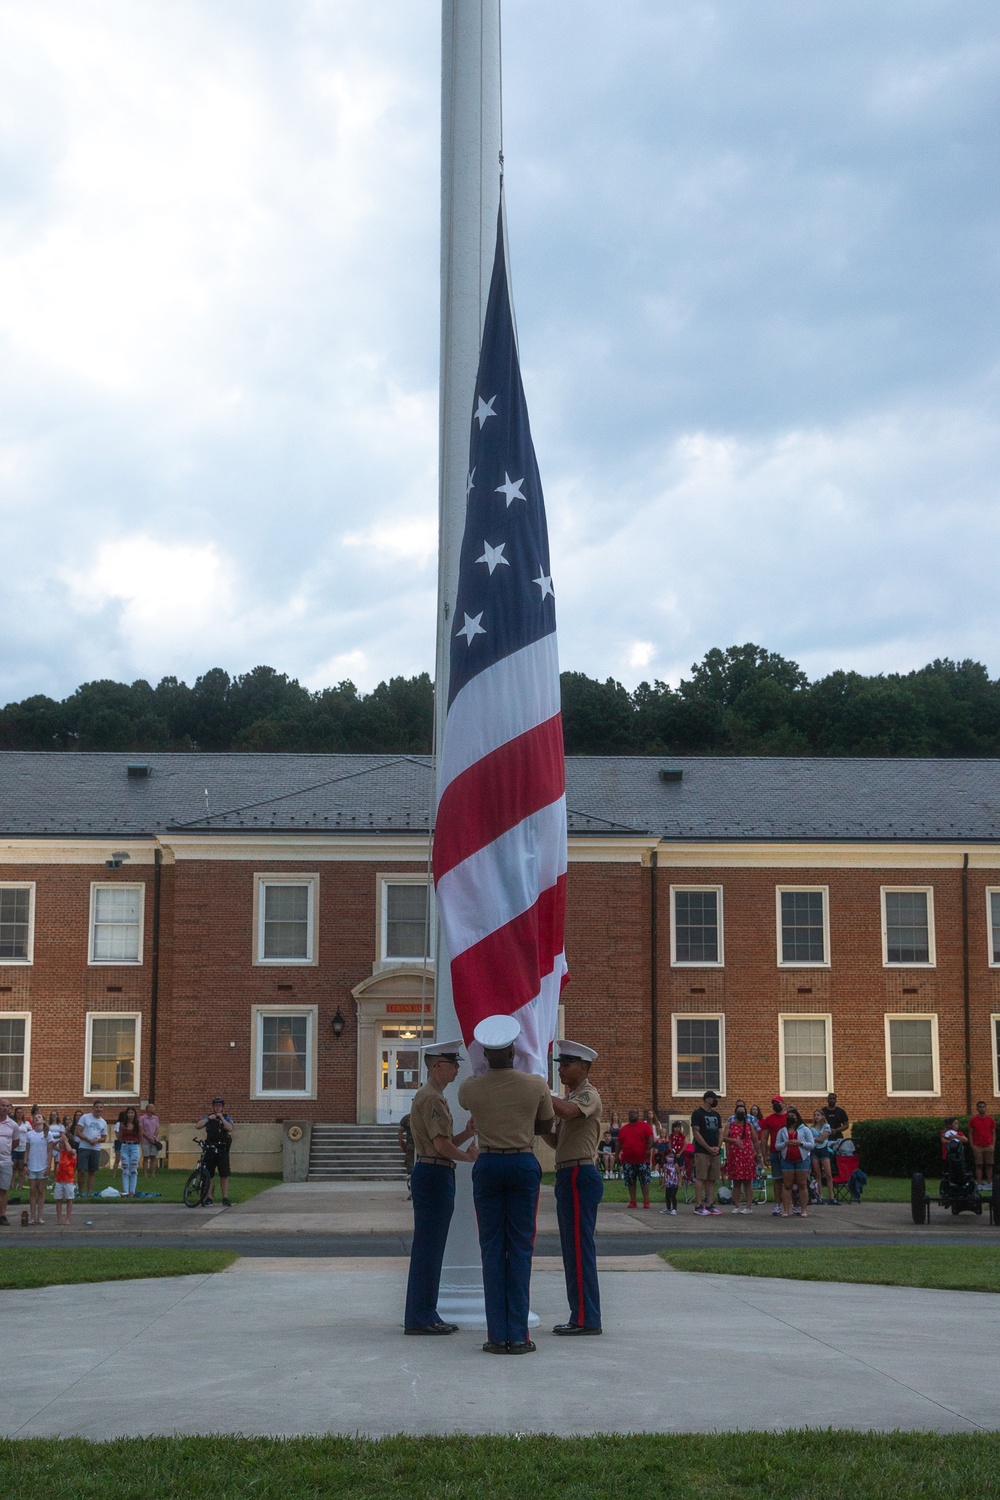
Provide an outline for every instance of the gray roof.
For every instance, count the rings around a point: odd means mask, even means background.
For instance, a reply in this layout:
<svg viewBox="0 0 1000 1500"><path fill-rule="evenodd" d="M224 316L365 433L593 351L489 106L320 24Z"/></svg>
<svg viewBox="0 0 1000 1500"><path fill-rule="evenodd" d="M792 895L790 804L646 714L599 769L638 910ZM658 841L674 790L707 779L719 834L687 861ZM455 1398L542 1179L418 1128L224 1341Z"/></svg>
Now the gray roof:
<svg viewBox="0 0 1000 1500"><path fill-rule="evenodd" d="M650 833L669 840L839 840L1000 842L1000 760L647 757L568 757L567 776L570 832L581 834ZM182 832L426 832L431 784L431 758L417 755L344 755L235 753L1 752L0 757L0 835L79 835L105 838ZM148 778L129 777L127 767L138 762L152 768ZM660 769L682 770L681 780L662 781Z"/></svg>

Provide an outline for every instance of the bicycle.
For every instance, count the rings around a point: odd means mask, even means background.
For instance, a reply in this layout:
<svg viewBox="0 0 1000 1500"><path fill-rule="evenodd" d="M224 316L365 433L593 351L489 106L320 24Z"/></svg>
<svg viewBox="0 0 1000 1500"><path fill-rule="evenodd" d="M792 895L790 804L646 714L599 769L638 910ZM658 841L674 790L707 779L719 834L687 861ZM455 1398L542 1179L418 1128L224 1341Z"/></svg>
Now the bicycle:
<svg viewBox="0 0 1000 1500"><path fill-rule="evenodd" d="M211 1194L215 1168L214 1160L210 1163L210 1154L213 1158L215 1149L203 1138L194 1138L195 1143L199 1145L201 1149L199 1160L186 1182L183 1191L183 1204L190 1208L204 1206Z"/></svg>

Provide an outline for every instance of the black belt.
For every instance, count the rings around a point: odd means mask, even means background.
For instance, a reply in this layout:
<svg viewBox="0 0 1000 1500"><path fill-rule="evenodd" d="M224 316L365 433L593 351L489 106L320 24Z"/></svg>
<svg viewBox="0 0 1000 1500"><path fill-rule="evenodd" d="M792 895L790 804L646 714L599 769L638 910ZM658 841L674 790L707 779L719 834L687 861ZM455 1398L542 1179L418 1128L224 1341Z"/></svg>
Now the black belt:
<svg viewBox="0 0 1000 1500"><path fill-rule="evenodd" d="M556 1165L557 1170L568 1167L578 1166L584 1164L594 1165L594 1159L591 1155L587 1157L564 1160L557 1160Z"/></svg>
<svg viewBox="0 0 1000 1500"><path fill-rule="evenodd" d="M517 1154L532 1154L529 1148L489 1148L480 1146L479 1151L479 1155L488 1154L496 1154L500 1155Z"/></svg>
<svg viewBox="0 0 1000 1500"><path fill-rule="evenodd" d="M455 1163L453 1159L443 1157L434 1155L420 1155L416 1157L417 1163L441 1165L454 1169Z"/></svg>

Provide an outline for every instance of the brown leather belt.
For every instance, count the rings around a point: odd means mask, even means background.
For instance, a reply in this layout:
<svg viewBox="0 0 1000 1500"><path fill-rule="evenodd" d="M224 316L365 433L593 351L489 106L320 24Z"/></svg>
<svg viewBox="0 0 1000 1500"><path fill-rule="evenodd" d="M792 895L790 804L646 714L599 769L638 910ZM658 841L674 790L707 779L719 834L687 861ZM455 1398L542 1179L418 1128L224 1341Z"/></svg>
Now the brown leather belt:
<svg viewBox="0 0 1000 1500"><path fill-rule="evenodd" d="M490 1148L481 1146L479 1149L479 1154L497 1154L501 1155L514 1154L532 1154L529 1148Z"/></svg>
<svg viewBox="0 0 1000 1500"><path fill-rule="evenodd" d="M455 1161L449 1158L433 1155L418 1155L416 1161L422 1164L428 1164L443 1165L454 1169L455 1165Z"/></svg>
<svg viewBox="0 0 1000 1500"><path fill-rule="evenodd" d="M594 1157L588 1155L588 1157L563 1160L557 1160L556 1165L557 1170L568 1167L576 1166L584 1164L594 1165Z"/></svg>

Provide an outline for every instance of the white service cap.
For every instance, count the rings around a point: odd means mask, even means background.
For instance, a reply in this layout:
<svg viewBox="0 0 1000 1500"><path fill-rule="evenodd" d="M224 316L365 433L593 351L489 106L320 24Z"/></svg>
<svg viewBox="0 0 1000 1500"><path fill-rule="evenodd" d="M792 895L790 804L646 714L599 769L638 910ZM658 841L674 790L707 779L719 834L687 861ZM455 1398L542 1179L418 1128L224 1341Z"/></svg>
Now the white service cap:
<svg viewBox="0 0 1000 1500"><path fill-rule="evenodd" d="M462 1037L452 1040L425 1044L421 1049L425 1061L429 1061L436 1057L445 1057L451 1059L457 1059L460 1055L464 1045Z"/></svg>
<svg viewBox="0 0 1000 1500"><path fill-rule="evenodd" d="M559 1039L553 1044L557 1061L568 1060L580 1060L591 1063L597 1060L598 1054L594 1049L583 1044L564 1039Z"/></svg>
<svg viewBox="0 0 1000 1500"><path fill-rule="evenodd" d="M515 1042L521 1031L520 1023L512 1015L498 1014L483 1019L474 1029L474 1038L480 1045L487 1049L503 1049Z"/></svg>

